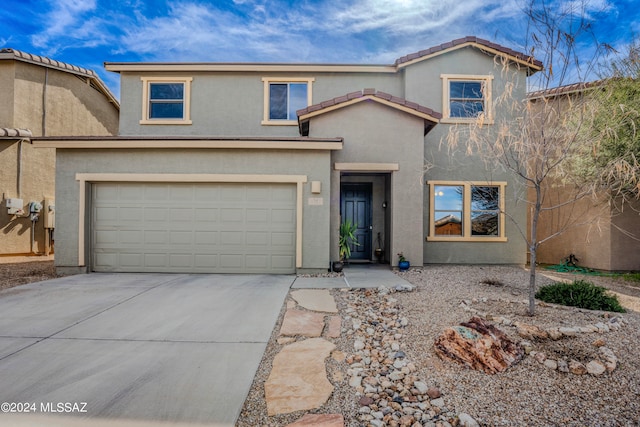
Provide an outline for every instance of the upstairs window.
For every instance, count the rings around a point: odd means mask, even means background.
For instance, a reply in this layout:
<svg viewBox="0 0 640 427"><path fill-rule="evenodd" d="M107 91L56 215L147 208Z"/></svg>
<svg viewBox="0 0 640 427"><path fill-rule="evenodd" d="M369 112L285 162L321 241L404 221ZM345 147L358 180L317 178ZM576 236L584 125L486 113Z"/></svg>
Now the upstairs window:
<svg viewBox="0 0 640 427"><path fill-rule="evenodd" d="M463 182L429 181L430 193L430 219L428 240L433 241L506 241L504 229L504 196L506 183L502 182Z"/></svg>
<svg viewBox="0 0 640 427"><path fill-rule="evenodd" d="M184 119L184 83L150 83L149 88L149 119L160 119L164 118L175 119Z"/></svg>
<svg viewBox="0 0 640 427"><path fill-rule="evenodd" d="M469 118L476 117L485 111L485 105L483 82L477 81L449 81L449 105L450 117L461 118Z"/></svg>
<svg viewBox="0 0 640 427"><path fill-rule="evenodd" d="M492 118L491 109L491 86L492 76L486 76L442 75L443 83L443 97L444 101L443 110L444 111L443 118L446 122L458 122L471 121L481 117L487 122L491 122Z"/></svg>
<svg viewBox="0 0 640 427"><path fill-rule="evenodd" d="M314 79L310 78L301 79L279 78L263 78L265 95L265 112L262 124L273 125L297 125L297 116L296 111L305 108L311 104L311 87Z"/></svg>
<svg viewBox="0 0 640 427"><path fill-rule="evenodd" d="M191 78L147 78L143 77L143 112L141 124L191 124L190 115L190 94Z"/></svg>

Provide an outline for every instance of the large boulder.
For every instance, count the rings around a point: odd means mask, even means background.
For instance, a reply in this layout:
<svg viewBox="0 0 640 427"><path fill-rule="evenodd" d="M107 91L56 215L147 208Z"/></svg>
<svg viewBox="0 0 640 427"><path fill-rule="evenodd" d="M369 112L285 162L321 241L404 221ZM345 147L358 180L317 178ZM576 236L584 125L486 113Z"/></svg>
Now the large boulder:
<svg viewBox="0 0 640 427"><path fill-rule="evenodd" d="M476 370L481 370L489 374L493 374L504 371L512 365L521 360L524 354L524 349L518 344L513 342L501 331L480 317L472 317L469 322L463 323L458 326L447 328L435 341L435 350L439 357L445 360L450 360L467 366Z"/></svg>

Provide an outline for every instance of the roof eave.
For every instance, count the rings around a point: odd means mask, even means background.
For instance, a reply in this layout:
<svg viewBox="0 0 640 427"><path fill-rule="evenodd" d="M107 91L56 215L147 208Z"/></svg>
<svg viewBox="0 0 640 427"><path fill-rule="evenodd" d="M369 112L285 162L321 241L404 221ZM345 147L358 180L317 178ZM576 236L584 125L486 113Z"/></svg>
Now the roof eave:
<svg viewBox="0 0 640 427"><path fill-rule="evenodd" d="M395 109L422 119L424 120L424 136L428 133L440 122L441 114L414 103L406 103L410 105L394 102L394 97L385 93L377 92L373 89L366 89L362 92L354 92L339 98L327 102L326 105L320 104L314 105L298 111L298 125L301 136L306 137L309 135L310 127L310 120L315 117L353 105L366 101L372 101ZM429 111L433 112L430 115Z"/></svg>
<svg viewBox="0 0 640 427"><path fill-rule="evenodd" d="M400 63L396 65L398 69L401 69L409 66L432 58L444 54L466 47L473 47L492 54L504 57L518 64L526 67L532 71L529 75L542 70L543 68L542 64L538 61L531 58L530 60L523 59L516 56L510 55L498 50L481 44L476 42L466 42L461 44L455 45L448 48L444 49Z"/></svg>
<svg viewBox="0 0 640 427"><path fill-rule="evenodd" d="M195 63L191 62L179 63L135 63L105 62L104 66L107 71L119 73L124 72L165 72L169 71L174 72L348 72L371 73L397 73L397 68L393 65L344 64L265 63Z"/></svg>

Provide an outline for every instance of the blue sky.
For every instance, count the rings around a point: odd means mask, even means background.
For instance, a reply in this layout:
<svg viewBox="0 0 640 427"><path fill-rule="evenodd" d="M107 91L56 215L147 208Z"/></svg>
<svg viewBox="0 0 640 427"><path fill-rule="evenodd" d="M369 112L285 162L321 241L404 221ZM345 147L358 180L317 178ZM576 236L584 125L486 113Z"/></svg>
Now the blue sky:
<svg viewBox="0 0 640 427"><path fill-rule="evenodd" d="M527 46L523 0L203 0L3 0L0 12L0 48L9 47L95 70L119 98L119 75L104 71L103 62L179 62L292 62L392 64L398 57L464 36L475 35L523 52ZM599 40L606 42L622 52L640 29L640 15L636 0L590 0L586 16ZM548 0L552 8L572 8L579 3L575 0Z"/></svg>

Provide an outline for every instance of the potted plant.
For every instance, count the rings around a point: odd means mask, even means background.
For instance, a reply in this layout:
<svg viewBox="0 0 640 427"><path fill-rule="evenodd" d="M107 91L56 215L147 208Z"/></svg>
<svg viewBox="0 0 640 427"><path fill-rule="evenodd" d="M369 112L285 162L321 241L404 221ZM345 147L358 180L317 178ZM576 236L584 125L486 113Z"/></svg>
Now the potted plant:
<svg viewBox="0 0 640 427"><path fill-rule="evenodd" d="M398 266L400 270L401 271L405 271L409 269L410 267L410 263L404 256L402 252L401 252L397 254L399 258Z"/></svg>
<svg viewBox="0 0 640 427"><path fill-rule="evenodd" d="M333 271L341 272L345 262L350 257L352 244L354 246L359 246L359 244L356 240L356 236L357 224L347 220L345 222L341 223L339 237L339 252L340 260L333 263Z"/></svg>

